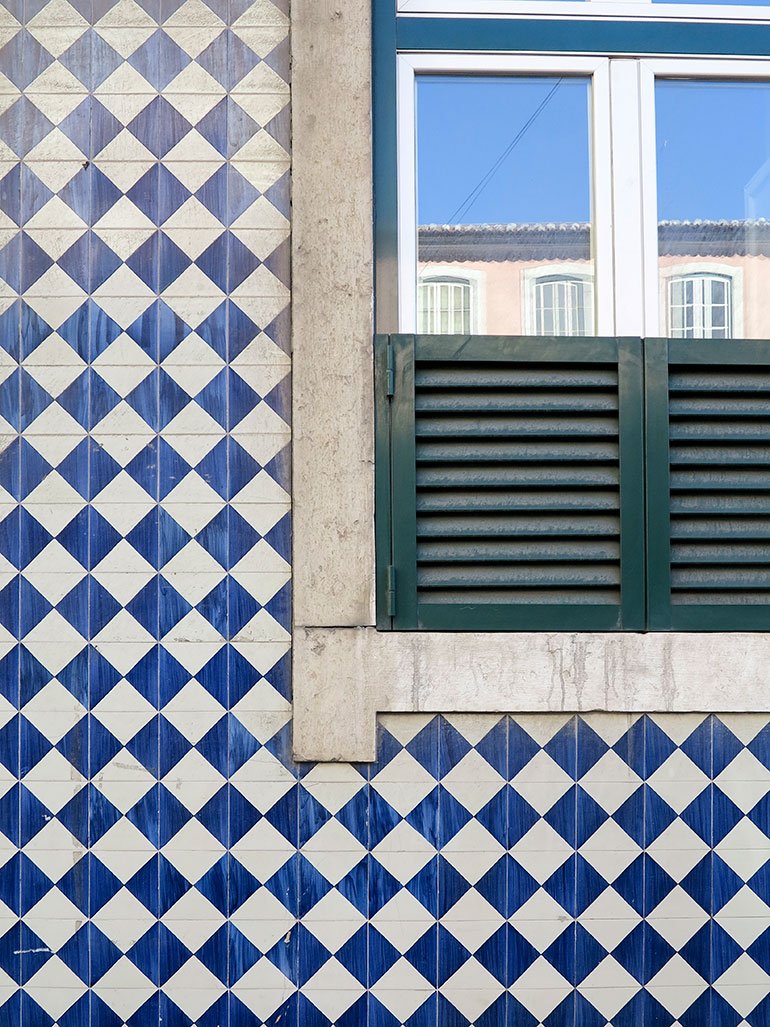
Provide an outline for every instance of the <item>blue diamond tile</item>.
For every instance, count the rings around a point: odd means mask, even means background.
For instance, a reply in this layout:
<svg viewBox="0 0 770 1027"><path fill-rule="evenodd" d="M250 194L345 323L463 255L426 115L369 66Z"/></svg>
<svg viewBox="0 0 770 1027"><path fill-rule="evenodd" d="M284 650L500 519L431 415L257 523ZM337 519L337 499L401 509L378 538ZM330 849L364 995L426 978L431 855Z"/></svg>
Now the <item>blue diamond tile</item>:
<svg viewBox="0 0 770 1027"><path fill-rule="evenodd" d="M127 58L129 62L156 90L161 91L189 64L191 59L165 32L158 30Z"/></svg>

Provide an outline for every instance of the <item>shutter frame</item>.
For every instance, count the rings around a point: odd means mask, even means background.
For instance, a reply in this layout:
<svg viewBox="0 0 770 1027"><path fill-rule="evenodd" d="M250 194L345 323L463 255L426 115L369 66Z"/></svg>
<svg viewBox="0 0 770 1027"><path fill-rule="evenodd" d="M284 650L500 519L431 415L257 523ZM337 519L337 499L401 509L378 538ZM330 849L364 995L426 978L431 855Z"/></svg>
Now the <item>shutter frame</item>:
<svg viewBox="0 0 770 1027"><path fill-rule="evenodd" d="M764 577L761 573L761 560L746 559L746 553L763 538L761 534L730 535L730 525L740 521L739 504L718 509L719 494L731 491L718 478L740 450L751 453L752 441L761 442L762 425L753 440L747 436L728 441L716 428L705 426L693 436L693 443L677 439L672 414L672 395L685 391L689 379L694 397L691 410L678 416L690 418L697 428L699 418L728 427L741 419L740 407L731 417L725 398L731 390L719 385L719 377L732 373L763 376L769 390L763 394L770 400L770 342L755 340L732 340L648 339L645 343L648 622L650 630L735 631L767 630L770 625L770 564ZM715 559L692 558L701 578L689 591L693 594L719 591L718 572L729 575L732 563L728 549L732 545L744 546L744 553L738 564L747 581L745 591L758 593L767 588L767 602L675 602L674 526L677 515L684 519L687 502L695 508L690 521L704 517L704 534L681 535L680 549L708 548ZM723 471L710 472L713 488L702 476L712 459L707 453L699 461L698 446L701 441L717 453L721 444L732 449L716 462ZM689 457L680 454L679 489L673 485L671 450L678 440L681 451L693 450ZM700 368L702 375L713 375L714 388L699 387L688 375L696 375ZM727 472L740 483L741 462ZM735 486L737 494L751 495L750 484ZM770 515L756 513L755 521L765 518L770 538ZM713 514L704 514L713 491ZM673 496L679 492L681 511L677 511ZM768 421L766 448L770 448L770 417ZM701 413L697 409L698 393L704 406ZM672 387L672 368L678 379ZM708 405L709 392L717 402ZM712 534L705 534L709 518ZM770 458L763 466L770 472ZM722 592L729 599L729 587Z"/></svg>
<svg viewBox="0 0 770 1027"><path fill-rule="evenodd" d="M389 405L388 439L390 450L389 480L390 492L391 561L395 570L396 604L393 620L378 615L378 625L404 630L644 630L644 569L643 391L641 341L637 339L592 338L559 338L397 335L389 337L395 356L396 393ZM452 366L478 363L516 368L578 365L614 368L618 374L617 395L618 408L617 515L620 524L619 602L418 602L417 541L418 508L415 427L415 360ZM378 412L383 391L381 357L375 360L378 377ZM385 611L381 572L378 585L378 610ZM381 413L378 419L378 446L383 437ZM378 511L384 485L380 485L377 498ZM378 551L378 568L382 573L382 562Z"/></svg>

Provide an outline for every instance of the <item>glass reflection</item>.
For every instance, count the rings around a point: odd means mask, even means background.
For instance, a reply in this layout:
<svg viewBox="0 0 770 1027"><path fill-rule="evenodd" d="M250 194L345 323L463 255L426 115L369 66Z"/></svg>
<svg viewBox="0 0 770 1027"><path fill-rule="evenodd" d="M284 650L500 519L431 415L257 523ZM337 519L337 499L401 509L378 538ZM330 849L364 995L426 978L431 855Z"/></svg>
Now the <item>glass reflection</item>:
<svg viewBox="0 0 770 1027"><path fill-rule="evenodd" d="M656 106L660 323L661 333L677 338L770 338L770 98L770 83L699 81L659 81L656 87ZM705 125L719 126L718 146L713 132L703 131Z"/></svg>
<svg viewBox="0 0 770 1027"><path fill-rule="evenodd" d="M594 269L592 257L590 139L590 79L523 76L419 76L417 82L417 163L418 241L417 326L419 332L560 335L591 335L594 331Z"/></svg>

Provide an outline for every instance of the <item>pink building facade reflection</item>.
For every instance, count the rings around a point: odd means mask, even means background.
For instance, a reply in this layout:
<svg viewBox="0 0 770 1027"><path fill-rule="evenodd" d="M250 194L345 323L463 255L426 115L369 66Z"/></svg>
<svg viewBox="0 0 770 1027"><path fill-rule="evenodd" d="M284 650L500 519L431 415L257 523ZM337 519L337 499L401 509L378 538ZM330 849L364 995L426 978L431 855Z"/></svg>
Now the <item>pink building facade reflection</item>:
<svg viewBox="0 0 770 1027"><path fill-rule="evenodd" d="M441 333L564 335L595 335L594 268L590 253L590 227L583 223L570 224L421 226L419 230L418 297L418 331ZM671 337L708 338L770 338L770 221L741 221L660 222L659 229L660 333Z"/></svg>

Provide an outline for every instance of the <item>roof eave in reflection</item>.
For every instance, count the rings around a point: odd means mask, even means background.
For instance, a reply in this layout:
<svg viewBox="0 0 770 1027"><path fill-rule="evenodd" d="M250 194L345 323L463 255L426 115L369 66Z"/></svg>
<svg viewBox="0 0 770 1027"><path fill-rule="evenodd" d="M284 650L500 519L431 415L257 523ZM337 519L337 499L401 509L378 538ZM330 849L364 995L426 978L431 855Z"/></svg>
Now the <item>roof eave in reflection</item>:
<svg viewBox="0 0 770 1027"><path fill-rule="evenodd" d="M418 228L419 261L432 263L485 261L588 260L590 255L590 227L587 222L566 223L423 225ZM721 220L661 221L658 226L659 250L660 255L689 256L770 256L770 220Z"/></svg>

